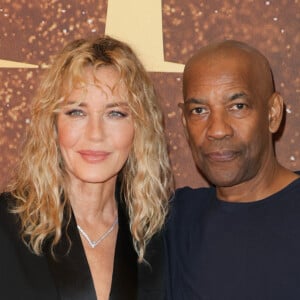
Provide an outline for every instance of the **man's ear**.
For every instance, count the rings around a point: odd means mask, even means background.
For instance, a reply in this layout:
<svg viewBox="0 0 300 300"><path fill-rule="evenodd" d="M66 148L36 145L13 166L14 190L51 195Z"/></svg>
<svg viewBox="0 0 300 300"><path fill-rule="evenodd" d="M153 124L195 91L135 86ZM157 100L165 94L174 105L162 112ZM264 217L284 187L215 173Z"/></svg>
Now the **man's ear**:
<svg viewBox="0 0 300 300"><path fill-rule="evenodd" d="M283 112L284 106L283 99L279 93L275 92L276 93L273 93L269 100L269 129L271 133L275 133L279 129L283 116Z"/></svg>

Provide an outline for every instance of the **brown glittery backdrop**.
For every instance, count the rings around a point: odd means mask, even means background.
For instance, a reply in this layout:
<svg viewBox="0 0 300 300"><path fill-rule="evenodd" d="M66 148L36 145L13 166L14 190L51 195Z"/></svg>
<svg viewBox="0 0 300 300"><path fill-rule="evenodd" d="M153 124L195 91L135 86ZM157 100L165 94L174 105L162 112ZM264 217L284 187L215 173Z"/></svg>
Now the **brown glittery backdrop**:
<svg viewBox="0 0 300 300"><path fill-rule="evenodd" d="M299 107L300 95L299 55L300 45L300 0L208 0L204 1L190 0L162 0L162 17L165 60L183 64L196 49L212 41L227 39L237 39L249 43L260 50L268 57L273 68L277 89L284 97L286 104L286 120L283 134L276 144L278 158L283 165L294 170L300 169L300 111ZM94 0L55 0L49 1L29 0L0 0L0 60L15 61L40 66L36 68L22 68L0 67L0 167L1 171L0 182L0 190L3 190L19 156L20 144L25 134L26 126L30 121L29 106L44 66L52 55L59 51L66 42L78 37L104 34L108 1ZM188 185L195 187L207 185L196 170L181 127L180 114L177 103L181 101L181 73L156 73L151 74L161 98L166 120L166 134L170 147L170 154L177 187Z"/></svg>

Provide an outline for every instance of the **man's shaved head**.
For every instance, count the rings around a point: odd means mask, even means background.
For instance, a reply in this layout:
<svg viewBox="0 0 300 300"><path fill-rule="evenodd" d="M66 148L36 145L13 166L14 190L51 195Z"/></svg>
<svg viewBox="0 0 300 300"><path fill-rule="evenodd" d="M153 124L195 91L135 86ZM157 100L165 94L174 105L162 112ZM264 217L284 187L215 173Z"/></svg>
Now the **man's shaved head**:
<svg viewBox="0 0 300 300"><path fill-rule="evenodd" d="M275 89L272 72L268 61L266 57L256 49L243 42L232 40L221 41L202 48L193 55L187 62L184 70L183 83L183 90L185 95L185 90L186 82L189 77L190 70L197 66L204 65L209 68L209 67L214 65L221 61L233 59L243 65L248 65L256 89L260 92L262 97L267 99L274 93Z"/></svg>

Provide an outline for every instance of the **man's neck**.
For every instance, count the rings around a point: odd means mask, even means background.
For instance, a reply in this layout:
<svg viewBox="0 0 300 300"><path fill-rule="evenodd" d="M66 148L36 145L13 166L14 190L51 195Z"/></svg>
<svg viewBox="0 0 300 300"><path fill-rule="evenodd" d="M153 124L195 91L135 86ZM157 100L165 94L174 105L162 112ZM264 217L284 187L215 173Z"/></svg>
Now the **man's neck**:
<svg viewBox="0 0 300 300"><path fill-rule="evenodd" d="M217 193L217 197L221 200L229 202L252 202L256 201L261 200L274 194L278 192L284 188L300 176L293 172L279 165L272 171L267 174L259 174L249 180L233 186L227 187L216 187Z"/></svg>

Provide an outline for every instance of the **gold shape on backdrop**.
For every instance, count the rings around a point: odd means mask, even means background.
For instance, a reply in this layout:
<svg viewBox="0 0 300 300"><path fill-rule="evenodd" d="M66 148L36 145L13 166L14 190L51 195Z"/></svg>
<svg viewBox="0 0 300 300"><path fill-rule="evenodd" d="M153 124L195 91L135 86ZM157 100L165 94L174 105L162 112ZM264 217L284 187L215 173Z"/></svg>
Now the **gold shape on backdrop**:
<svg viewBox="0 0 300 300"><path fill-rule="evenodd" d="M0 68L37 68L40 66L32 64L31 64L20 62L13 61L9 60L4 60L0 59Z"/></svg>
<svg viewBox="0 0 300 300"><path fill-rule="evenodd" d="M136 52L148 71L153 72L177 72L179 73L183 71L183 65L178 63L166 62L164 59L162 17L162 7L161 0L126 0L108 0L108 5L106 23L105 34L128 43Z"/></svg>
<svg viewBox="0 0 300 300"><path fill-rule="evenodd" d="M131 46L136 52L148 71L153 72L175 72L182 73L184 65L178 63L168 62L164 61L163 27L162 29L162 5L161 0L126 0L108 0L108 4L105 31L106 34L119 39L130 44ZM0 68L44 68L46 67L27 63L0 59Z"/></svg>

